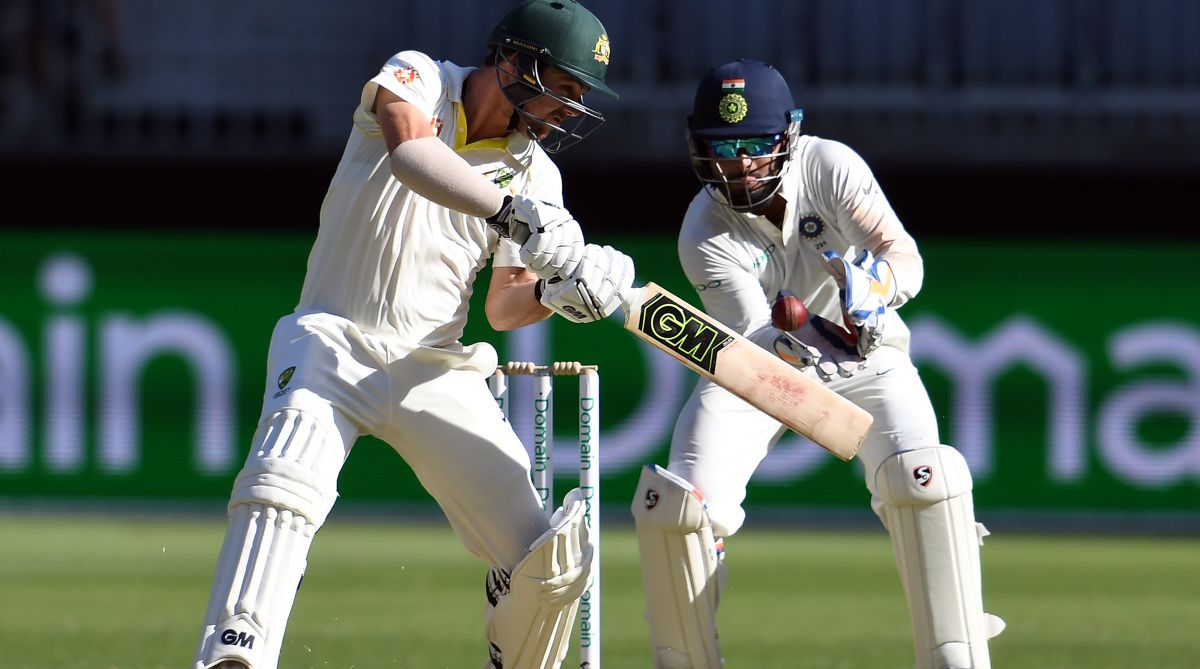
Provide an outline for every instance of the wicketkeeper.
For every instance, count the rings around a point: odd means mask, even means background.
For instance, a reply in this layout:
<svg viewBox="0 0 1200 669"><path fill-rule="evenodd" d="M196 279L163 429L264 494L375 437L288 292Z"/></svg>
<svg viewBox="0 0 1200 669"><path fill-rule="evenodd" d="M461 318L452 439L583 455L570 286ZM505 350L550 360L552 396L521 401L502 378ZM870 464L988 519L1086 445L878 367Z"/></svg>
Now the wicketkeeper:
<svg viewBox="0 0 1200 669"><path fill-rule="evenodd" d="M909 331L896 310L920 290L924 268L915 242L904 228L863 159L844 144L800 133L802 116L782 75L765 63L743 59L713 68L701 79L687 126L692 166L703 187L686 211L678 241L679 258L707 313L821 381L874 415L874 423L859 452L874 510L889 533L910 613L917 669L988 669L988 639L1003 629L1003 622L983 610L979 547L986 532L974 519L971 476L962 454L940 442L934 409L909 354ZM723 543L743 525L747 482L786 428L712 382L700 380L675 426L667 468L645 467L631 507L637 526L654 665L663 668L718 669L722 663L717 642L716 612L724 578ZM810 319L794 331L778 331L771 322L771 303L781 292L797 294L807 305ZM797 574L803 574L802 558L797 558Z"/></svg>
<svg viewBox="0 0 1200 669"><path fill-rule="evenodd" d="M492 272L484 309L494 329L508 330L543 320L554 311L576 322L598 321L613 312L634 277L631 259L613 248L585 244L579 225L562 206L561 173L547 155L583 138L604 119L582 99L592 89L616 97L604 81L611 50L606 30L593 14L573 0L535 0L518 5L496 26L487 43L489 53L478 67L462 67L413 51L400 51L363 87L349 139L321 209L320 225L297 308L278 322L272 335L262 416L245 464L233 486L226 529L194 668L274 669L311 543L336 501L338 473L359 435L372 434L393 446L439 505L464 546L491 566L486 582L489 668L530 669L561 666L592 557L578 489L548 521L531 482L529 456L492 398L485 381L498 364L496 352L488 343L461 344L474 279L491 259Z"/></svg>

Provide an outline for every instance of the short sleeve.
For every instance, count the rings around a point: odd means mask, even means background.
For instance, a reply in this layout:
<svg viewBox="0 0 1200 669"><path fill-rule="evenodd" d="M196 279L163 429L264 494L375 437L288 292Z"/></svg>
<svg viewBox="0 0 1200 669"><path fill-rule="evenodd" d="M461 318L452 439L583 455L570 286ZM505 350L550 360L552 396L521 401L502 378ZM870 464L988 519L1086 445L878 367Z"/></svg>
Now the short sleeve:
<svg viewBox="0 0 1200 669"><path fill-rule="evenodd" d="M388 60L379 73L364 86L360 102L362 111L370 113L379 87L383 87L432 116L434 110L443 96L445 85L442 71L435 62L423 53L409 50L397 53Z"/></svg>

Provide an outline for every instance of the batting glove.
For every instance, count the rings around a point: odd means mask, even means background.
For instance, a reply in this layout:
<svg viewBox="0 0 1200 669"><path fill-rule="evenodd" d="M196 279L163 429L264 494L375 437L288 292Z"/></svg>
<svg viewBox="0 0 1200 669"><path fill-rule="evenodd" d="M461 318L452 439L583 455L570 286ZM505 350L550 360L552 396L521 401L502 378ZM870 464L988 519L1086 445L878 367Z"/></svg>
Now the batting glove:
<svg viewBox="0 0 1200 669"><path fill-rule="evenodd" d="M545 306L574 322L591 322L605 318L621 307L621 293L628 293L634 279L634 265L630 257L612 247L588 244L574 274L567 278L556 277L541 280L538 285L539 300Z"/></svg>
<svg viewBox="0 0 1200 669"><path fill-rule="evenodd" d="M578 223L566 209L553 204L516 195L507 197L499 212L487 219L487 223L503 237L509 237L521 245L520 258L529 270L545 280L555 276L565 278L574 273L582 257L585 246L582 231Z"/></svg>

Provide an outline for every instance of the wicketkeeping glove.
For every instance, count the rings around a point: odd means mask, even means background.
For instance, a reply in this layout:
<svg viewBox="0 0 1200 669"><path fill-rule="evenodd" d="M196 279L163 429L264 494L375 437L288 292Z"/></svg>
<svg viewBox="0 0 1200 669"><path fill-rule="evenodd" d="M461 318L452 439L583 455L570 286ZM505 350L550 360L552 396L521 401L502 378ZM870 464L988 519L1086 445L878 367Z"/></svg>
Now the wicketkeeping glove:
<svg viewBox="0 0 1200 669"><path fill-rule="evenodd" d="M823 257L826 261L826 268L838 284L844 313L847 321L856 331L858 353L865 357L882 343L886 310L896 296L897 288L890 266L886 260L877 260L869 250L863 250L852 261L848 261L833 250L824 251ZM854 249L850 247L847 255L853 255Z"/></svg>
<svg viewBox="0 0 1200 669"><path fill-rule="evenodd" d="M819 316L811 314L803 326L794 330L780 333L774 340L774 348L777 355L786 362L803 370L812 369L822 381L829 381L835 378L849 378L865 366L866 362L857 349L852 335L837 325Z"/></svg>
<svg viewBox="0 0 1200 669"><path fill-rule="evenodd" d="M634 279L634 266L630 257L612 247L588 244L575 272L569 278L555 277L541 280L538 285L540 303L574 322L591 322L605 318L621 307L621 294L629 291Z"/></svg>
<svg viewBox="0 0 1200 669"><path fill-rule="evenodd" d="M529 270L545 280L556 275L565 278L574 273L583 254L585 246L582 231L578 223L566 209L549 203L516 195L507 197L499 212L486 220L503 237L509 237L521 245L520 258Z"/></svg>

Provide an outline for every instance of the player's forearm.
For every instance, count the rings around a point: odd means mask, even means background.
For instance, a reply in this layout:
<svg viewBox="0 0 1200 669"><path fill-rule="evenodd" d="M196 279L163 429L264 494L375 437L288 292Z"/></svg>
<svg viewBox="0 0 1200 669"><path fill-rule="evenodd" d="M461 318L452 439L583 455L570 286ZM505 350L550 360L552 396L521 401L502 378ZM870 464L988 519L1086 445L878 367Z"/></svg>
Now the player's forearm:
<svg viewBox="0 0 1200 669"><path fill-rule="evenodd" d="M893 253L889 252L879 257L887 261L892 270L897 290L895 297L889 306L898 308L918 293L923 285L923 262L920 256L914 253Z"/></svg>
<svg viewBox="0 0 1200 669"><path fill-rule="evenodd" d="M896 293L889 306L898 308L918 293L923 283L924 272L923 261L911 236L906 233L873 248L865 245L878 259L886 261L891 269L896 288Z"/></svg>
<svg viewBox="0 0 1200 669"><path fill-rule="evenodd" d="M390 154L389 160L392 174L412 191L442 206L473 216L485 218L497 213L504 201L505 193L467 163L436 137L424 137L403 142Z"/></svg>
<svg viewBox="0 0 1200 669"><path fill-rule="evenodd" d="M493 281L485 302L485 313L492 328L498 331L507 331L516 329L548 318L552 312L540 303L534 292L535 276L522 270L517 273L512 271L520 268L495 268Z"/></svg>

